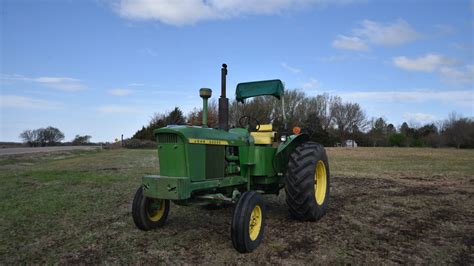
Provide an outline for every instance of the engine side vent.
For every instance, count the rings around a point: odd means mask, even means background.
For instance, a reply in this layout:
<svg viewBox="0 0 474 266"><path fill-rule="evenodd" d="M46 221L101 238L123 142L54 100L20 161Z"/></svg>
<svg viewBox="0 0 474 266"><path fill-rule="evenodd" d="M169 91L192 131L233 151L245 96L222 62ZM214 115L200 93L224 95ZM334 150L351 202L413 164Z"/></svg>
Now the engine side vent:
<svg viewBox="0 0 474 266"><path fill-rule="evenodd" d="M224 146L218 145L206 145L205 162L205 170L206 178L210 179L211 178L219 178L224 176L225 156L225 150Z"/></svg>
<svg viewBox="0 0 474 266"><path fill-rule="evenodd" d="M160 143L178 143L178 136L175 134L168 134L164 133L166 134L157 134L157 142Z"/></svg>

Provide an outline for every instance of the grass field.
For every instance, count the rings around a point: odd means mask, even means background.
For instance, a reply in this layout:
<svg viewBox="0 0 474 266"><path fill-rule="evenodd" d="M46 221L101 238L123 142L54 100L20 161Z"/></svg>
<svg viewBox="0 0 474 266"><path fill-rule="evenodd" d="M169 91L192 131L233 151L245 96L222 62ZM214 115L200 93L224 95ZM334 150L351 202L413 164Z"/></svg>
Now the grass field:
<svg viewBox="0 0 474 266"><path fill-rule="evenodd" d="M288 216L284 194L264 197L269 206L264 240L259 248L251 254L239 254L233 249L230 238L232 207L213 209L172 205L168 224L160 230L143 232L135 228L131 216L131 201L143 174L159 172L155 150L126 150L61 152L0 157L0 264L37 263L212 263L289 263L293 264L336 263L447 263L474 264L474 150L435 149L359 148L355 149L329 148L328 152L331 168L331 198L329 211L323 219L314 223L295 222Z"/></svg>

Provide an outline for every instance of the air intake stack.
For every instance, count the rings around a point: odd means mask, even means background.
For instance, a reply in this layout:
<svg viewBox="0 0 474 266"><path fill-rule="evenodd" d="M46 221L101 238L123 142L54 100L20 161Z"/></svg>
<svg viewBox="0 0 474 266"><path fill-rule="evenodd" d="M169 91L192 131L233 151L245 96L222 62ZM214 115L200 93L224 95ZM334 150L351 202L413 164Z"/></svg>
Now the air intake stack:
<svg viewBox="0 0 474 266"><path fill-rule="evenodd" d="M227 66L226 64L222 64L221 73L221 95L219 99L219 113L218 115L219 129L227 131L229 128L229 122L228 124L229 116L229 100L226 96L226 82L227 70Z"/></svg>
<svg viewBox="0 0 474 266"><path fill-rule="evenodd" d="M208 100L211 96L212 94L212 90L208 88L201 88L199 92L200 92L200 96L203 100L202 122L202 126L205 127L207 127L208 109Z"/></svg>

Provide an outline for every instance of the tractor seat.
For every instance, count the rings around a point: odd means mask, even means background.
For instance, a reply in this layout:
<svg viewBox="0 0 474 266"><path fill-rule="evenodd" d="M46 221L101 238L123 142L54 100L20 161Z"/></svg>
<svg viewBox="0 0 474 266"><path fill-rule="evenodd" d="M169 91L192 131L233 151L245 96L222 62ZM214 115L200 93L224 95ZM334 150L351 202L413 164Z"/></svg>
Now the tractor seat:
<svg viewBox="0 0 474 266"><path fill-rule="evenodd" d="M254 139L255 140L255 144L259 144L268 145L273 143L273 141L276 132L272 131L272 124L261 124L257 132L252 132L250 133L251 135Z"/></svg>

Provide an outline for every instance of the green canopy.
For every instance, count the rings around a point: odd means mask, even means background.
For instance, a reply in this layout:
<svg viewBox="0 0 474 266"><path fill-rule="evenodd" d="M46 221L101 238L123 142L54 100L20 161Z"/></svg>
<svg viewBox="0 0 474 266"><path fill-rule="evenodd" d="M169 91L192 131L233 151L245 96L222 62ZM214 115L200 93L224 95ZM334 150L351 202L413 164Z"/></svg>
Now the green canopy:
<svg viewBox="0 0 474 266"><path fill-rule="evenodd" d="M279 99L280 99L284 92L284 87L280 79L270 80L250 82L240 83L237 85L236 92L236 97L237 101L242 102L247 98L264 95L272 95Z"/></svg>

